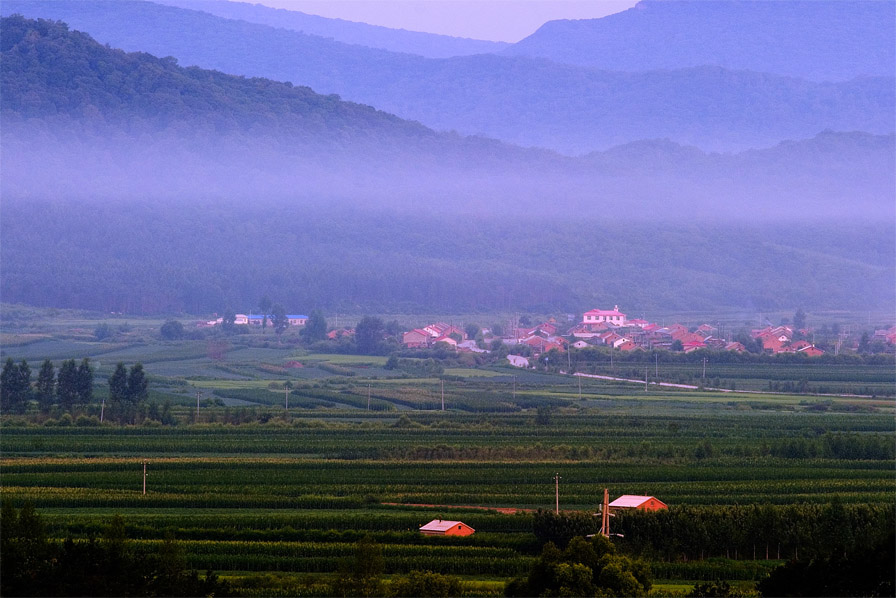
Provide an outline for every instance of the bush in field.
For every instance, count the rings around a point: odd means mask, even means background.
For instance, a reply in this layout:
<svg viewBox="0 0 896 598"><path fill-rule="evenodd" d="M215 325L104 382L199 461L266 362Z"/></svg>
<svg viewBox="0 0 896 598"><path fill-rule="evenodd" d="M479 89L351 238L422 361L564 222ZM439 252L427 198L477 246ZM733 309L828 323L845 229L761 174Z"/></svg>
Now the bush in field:
<svg viewBox="0 0 896 598"><path fill-rule="evenodd" d="M540 510L534 514L533 530L539 542L544 545L549 542L564 548L573 538L596 533L600 529L596 518L589 513L583 512L565 512L558 515L551 511Z"/></svg>
<svg viewBox="0 0 896 598"><path fill-rule="evenodd" d="M382 576L384 569L384 561L381 547L373 541L371 537L366 536L356 543L353 559L343 563L333 584L333 588L337 595L348 596L379 596L382 582Z"/></svg>
<svg viewBox="0 0 896 598"><path fill-rule="evenodd" d="M393 580L388 588L388 595L403 598L426 597L441 598L461 595L461 585L458 578L428 571L413 571L407 575Z"/></svg>
<svg viewBox="0 0 896 598"><path fill-rule="evenodd" d="M506 585L505 596L645 596L650 590L652 584L649 569L645 563L616 554L616 550L610 540L597 535L592 541L579 537L573 538L563 552L552 543L546 544L539 559L532 568L527 579L516 579Z"/></svg>
<svg viewBox="0 0 896 598"><path fill-rule="evenodd" d="M165 340L178 340L184 337L184 333L185 333L183 325L179 322L175 320L168 320L160 328L161 337Z"/></svg>

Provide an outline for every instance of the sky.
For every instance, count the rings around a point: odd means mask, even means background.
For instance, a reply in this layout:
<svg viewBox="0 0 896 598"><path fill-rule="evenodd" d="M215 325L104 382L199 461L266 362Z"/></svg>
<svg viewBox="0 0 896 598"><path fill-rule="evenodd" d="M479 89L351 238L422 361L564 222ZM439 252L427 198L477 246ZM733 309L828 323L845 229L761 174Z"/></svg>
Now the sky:
<svg viewBox="0 0 896 598"><path fill-rule="evenodd" d="M636 0L241 0L323 16L410 30L495 41L516 42L534 32L546 21L560 19L583 19L598 18L627 9L636 4Z"/></svg>

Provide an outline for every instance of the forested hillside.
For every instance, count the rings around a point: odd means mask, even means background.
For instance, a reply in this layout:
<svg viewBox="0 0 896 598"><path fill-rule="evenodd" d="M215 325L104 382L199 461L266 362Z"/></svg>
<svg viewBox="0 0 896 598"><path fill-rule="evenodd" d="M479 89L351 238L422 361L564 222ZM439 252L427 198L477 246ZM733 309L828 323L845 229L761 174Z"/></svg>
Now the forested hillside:
<svg viewBox="0 0 896 598"><path fill-rule="evenodd" d="M669 142L640 142L575 160L542 150L528 150L482 138L439 133L379 111L288 84L178 66L173 59L110 49L60 24L15 18L3 21L2 97L4 176L0 182L5 198L114 198L115 202L145 198L223 197L251 202L259 198L278 198L295 205L317 205L322 201L386 207L427 206L442 211L521 214L536 213L582 217L622 212L629 221L652 217L709 219L839 217L870 220L892 219L893 136L827 133L810 141L782 144L767 150L728 155L709 154Z"/></svg>
<svg viewBox="0 0 896 598"><path fill-rule="evenodd" d="M251 204L217 201L189 203L3 202L0 281L4 301L136 313L204 313L251 309L264 294L295 310L325 309L345 313L430 313L514 310L575 312L601 305L623 304L633 314L672 310L742 309L751 313L772 309L892 309L896 241L891 225L849 226L780 222L773 225L705 225L680 223L616 223L611 220L560 215L534 218L523 215L455 216L418 211L407 213L292 207L259 199Z"/></svg>
<svg viewBox="0 0 896 598"><path fill-rule="evenodd" d="M2 21L2 219L0 284L4 301L138 313L205 312L247 308L266 293L305 311L318 307L348 311L576 310L615 302L636 309L793 308L887 309L893 306L893 136L830 132L763 150L730 155L709 154L668 141L645 141L575 159L487 140L440 133L370 108L286 84L178 66L174 60L110 49L60 24L14 17ZM831 216L849 226L825 224Z"/></svg>
<svg viewBox="0 0 896 598"><path fill-rule="evenodd" d="M713 65L736 70L748 70L799 77L815 81L844 81L863 76L892 76L896 68L896 30L892 25L896 20L896 3L886 0L773 0L763 1L643 0L631 9L598 19L558 20L545 23L538 31L503 51L508 55L540 57L566 63L611 70L640 71Z"/></svg>
<svg viewBox="0 0 896 598"><path fill-rule="evenodd" d="M455 130L464 134L480 134L521 145L551 148L574 155L646 138L665 138L711 150L732 150L772 145L786 139L811 137L824 129L892 134L896 104L893 77L871 77L836 83L816 83L784 76L712 66L695 66L655 72L612 72L530 58L488 54L437 60L358 46L282 29L146 2L89 0L40 2L5 0L0 8L4 14L18 12L30 17L60 19L117 48L175 57L182 65L196 65L238 75L264 77L308 86L318 93L336 93L349 100L368 104L439 130Z"/></svg>

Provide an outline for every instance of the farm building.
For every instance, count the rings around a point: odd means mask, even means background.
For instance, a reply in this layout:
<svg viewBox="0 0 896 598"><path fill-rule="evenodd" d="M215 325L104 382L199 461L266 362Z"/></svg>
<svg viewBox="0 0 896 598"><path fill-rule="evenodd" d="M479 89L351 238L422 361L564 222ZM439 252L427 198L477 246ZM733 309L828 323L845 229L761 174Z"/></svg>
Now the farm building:
<svg viewBox="0 0 896 598"><path fill-rule="evenodd" d="M667 505L654 497L649 496L627 495L623 495L618 498L609 504L610 509L616 509L618 508L629 509L627 508L653 511L667 509Z"/></svg>
<svg viewBox="0 0 896 598"><path fill-rule="evenodd" d="M473 534L475 530L469 526L459 521L451 521L436 519L419 528L420 532L425 535L440 536L468 536Z"/></svg>

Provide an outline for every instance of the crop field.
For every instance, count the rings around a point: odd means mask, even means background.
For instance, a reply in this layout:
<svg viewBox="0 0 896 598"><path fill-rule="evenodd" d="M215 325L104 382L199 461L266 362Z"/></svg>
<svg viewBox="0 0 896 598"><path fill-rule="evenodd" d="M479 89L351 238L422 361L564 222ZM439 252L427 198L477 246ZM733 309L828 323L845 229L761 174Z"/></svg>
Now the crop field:
<svg viewBox="0 0 896 598"><path fill-rule="evenodd" d="M296 348L231 341L222 359L203 341L106 343L28 335L4 346L2 354L37 365L41 359L90 356L96 367L95 398L107 395L105 380L116 361L142 362L150 378L150 403L169 402L173 425L146 418L141 425L99 424L97 403L70 417L58 413L2 416L0 471L3 499L36 505L53 539L101 537L111 514L123 516L128 537L140 547L154 548L173 532L190 568L215 570L250 594L263 575L285 576L298 585L284 595L312 594L309 581L335 574L352 556L357 542L367 536L381 548L387 578L419 569L459 576L466 595L502 595L504 582L526 574L541 552L540 512L554 511L554 476L558 474L561 513L583 513L590 523L607 487L612 498L623 494L654 495L670 506L668 515L641 518L622 514L612 523L625 533L618 545L650 560L655 580L653 595L680 595L702 579L726 579L744 592L781 562L817 545L835 510L855 537L891 527L896 491L893 404L884 391L892 382L892 366L724 364L707 366L707 376L735 382L738 392L688 390L515 369L497 364L448 363L440 373L427 374L433 360L403 358L402 368L386 369L386 357L309 353ZM881 389L879 393L823 396L771 390L769 382L795 380L852 389ZM425 537L416 530L432 519L462 520L477 531L470 537ZM693 365L658 363L658 380L692 380ZM636 366L616 364L614 375Z"/></svg>

